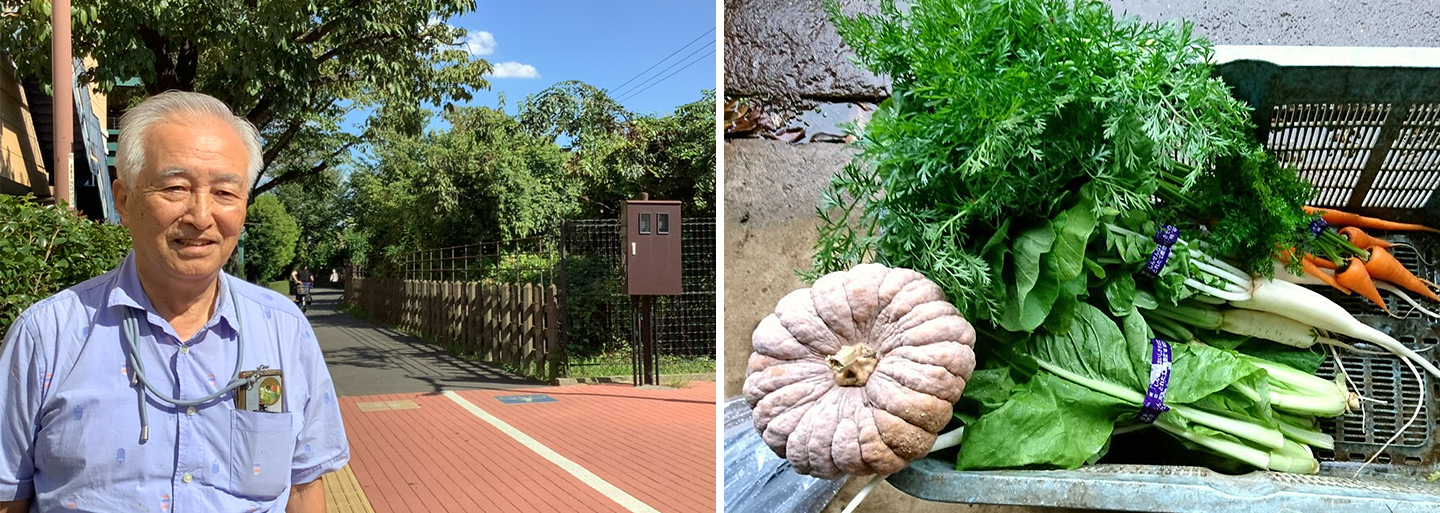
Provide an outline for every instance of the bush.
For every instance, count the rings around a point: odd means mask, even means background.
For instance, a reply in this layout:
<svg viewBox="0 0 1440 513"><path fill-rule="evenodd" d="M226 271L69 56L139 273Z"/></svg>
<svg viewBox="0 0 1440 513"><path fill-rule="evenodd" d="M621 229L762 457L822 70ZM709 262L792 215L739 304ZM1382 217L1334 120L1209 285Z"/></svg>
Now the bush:
<svg viewBox="0 0 1440 513"><path fill-rule="evenodd" d="M33 303L86 280L104 273L118 266L131 247L130 233L125 227L94 222L55 206L41 206L29 195L23 197L0 195L0 332L6 332L16 317Z"/></svg>
<svg viewBox="0 0 1440 513"><path fill-rule="evenodd" d="M249 208L247 214L244 245L246 274L249 279L256 282L264 282L282 276L294 259L296 246L300 233L297 223L287 212L284 206L273 194L259 196Z"/></svg>

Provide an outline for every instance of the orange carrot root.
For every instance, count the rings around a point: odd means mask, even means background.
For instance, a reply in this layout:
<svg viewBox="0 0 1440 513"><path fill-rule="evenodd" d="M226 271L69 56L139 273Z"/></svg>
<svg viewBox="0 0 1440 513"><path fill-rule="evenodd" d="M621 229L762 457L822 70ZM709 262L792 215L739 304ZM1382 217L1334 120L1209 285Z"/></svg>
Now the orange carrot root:
<svg viewBox="0 0 1440 513"><path fill-rule="evenodd" d="M1380 307L1388 312L1388 308L1380 295L1371 277L1366 269L1365 264L1355 257L1350 257L1346 269L1337 272L1335 277L1337 282L1369 299Z"/></svg>
<svg viewBox="0 0 1440 513"><path fill-rule="evenodd" d="M1435 301L1440 302L1440 296L1426 286L1424 282L1409 271L1384 248L1377 247L1371 249L1371 259L1363 265L1371 278L1385 281L1423 295Z"/></svg>
<svg viewBox="0 0 1440 513"><path fill-rule="evenodd" d="M1301 261L1302 267L1306 273L1317 278L1347 295L1353 292L1337 282L1335 278L1325 271L1316 266L1311 258L1307 258Z"/></svg>
<svg viewBox="0 0 1440 513"><path fill-rule="evenodd" d="M1341 235L1345 235L1353 245L1363 249L1368 249L1375 247L1389 248L1393 245L1390 242L1371 236L1357 227L1351 226L1337 230Z"/></svg>
<svg viewBox="0 0 1440 513"><path fill-rule="evenodd" d="M1336 270L1338 266L1335 263L1323 258L1312 255L1307 255L1305 258L1318 267L1325 269Z"/></svg>
<svg viewBox="0 0 1440 513"><path fill-rule="evenodd" d="M1362 216L1356 214L1339 211L1327 208L1320 208L1304 206L1304 211L1311 214L1319 213L1326 222L1333 225L1354 226L1373 229L1399 231L1426 231L1440 234L1440 230L1417 224L1395 222L1377 218Z"/></svg>

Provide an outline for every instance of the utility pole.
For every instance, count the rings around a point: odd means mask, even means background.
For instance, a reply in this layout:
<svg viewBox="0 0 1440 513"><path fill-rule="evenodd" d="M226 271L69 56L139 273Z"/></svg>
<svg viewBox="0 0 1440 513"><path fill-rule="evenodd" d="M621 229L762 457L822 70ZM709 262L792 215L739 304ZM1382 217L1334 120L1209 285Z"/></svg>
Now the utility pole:
<svg viewBox="0 0 1440 513"><path fill-rule="evenodd" d="M73 98L72 85L73 63L71 45L71 0L54 0L52 6L52 68L54 160L52 169L55 185L54 197L56 202L65 201L67 209L74 209L73 186Z"/></svg>

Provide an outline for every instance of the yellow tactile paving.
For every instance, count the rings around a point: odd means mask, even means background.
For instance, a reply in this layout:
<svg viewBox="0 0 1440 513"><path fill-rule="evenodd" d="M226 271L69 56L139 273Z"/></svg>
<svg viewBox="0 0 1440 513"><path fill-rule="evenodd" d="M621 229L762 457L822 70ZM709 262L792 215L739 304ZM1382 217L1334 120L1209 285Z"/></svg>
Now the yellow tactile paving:
<svg viewBox="0 0 1440 513"><path fill-rule="evenodd" d="M347 465L340 470L322 477L326 495L327 513L376 513L358 482L350 466Z"/></svg>
<svg viewBox="0 0 1440 513"><path fill-rule="evenodd" d="M364 412L417 409L421 407L412 400L395 400L393 401L384 401L357 403L357 407Z"/></svg>

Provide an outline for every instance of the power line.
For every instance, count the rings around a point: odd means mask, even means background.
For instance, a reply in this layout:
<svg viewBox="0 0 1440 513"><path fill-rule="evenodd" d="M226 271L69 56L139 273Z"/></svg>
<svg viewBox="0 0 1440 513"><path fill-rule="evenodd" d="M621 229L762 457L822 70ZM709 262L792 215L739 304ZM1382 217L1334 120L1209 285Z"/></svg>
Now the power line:
<svg viewBox="0 0 1440 513"><path fill-rule="evenodd" d="M612 91L618 91L626 85L638 78L644 75L670 58L684 50L702 38L714 32L715 28L713 27L694 39L643 71L611 90Z"/></svg>
<svg viewBox="0 0 1440 513"><path fill-rule="evenodd" d="M618 91L611 93L612 97L616 97L633 94L637 88L641 88L647 84L658 83L657 79L664 73L678 66L687 59L708 48L713 53L715 52L713 40L710 44L698 48L686 55L669 66L655 73L655 75L646 80L631 87L629 91L623 92Z"/></svg>
<svg viewBox="0 0 1440 513"><path fill-rule="evenodd" d="M617 103L625 101L654 86L660 83L674 75L703 60L715 54L715 49L712 48L709 53L688 63L686 65L644 88L633 92L621 99L616 101Z"/></svg>

